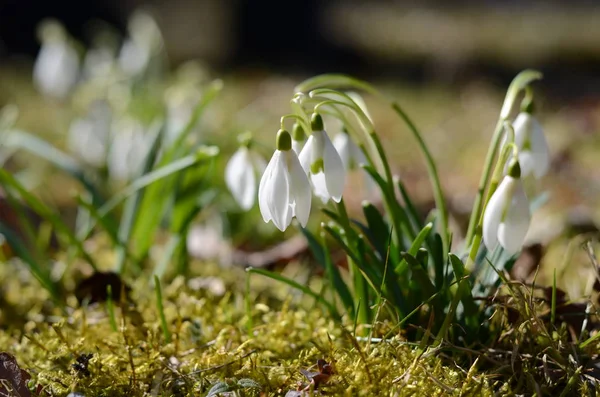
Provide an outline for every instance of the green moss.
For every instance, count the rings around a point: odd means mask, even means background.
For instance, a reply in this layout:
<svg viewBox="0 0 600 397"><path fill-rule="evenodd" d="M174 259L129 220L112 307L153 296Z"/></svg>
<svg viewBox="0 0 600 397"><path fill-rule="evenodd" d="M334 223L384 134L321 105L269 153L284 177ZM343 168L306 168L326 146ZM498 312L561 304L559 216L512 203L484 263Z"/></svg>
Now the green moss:
<svg viewBox="0 0 600 397"><path fill-rule="evenodd" d="M333 364L336 373L322 389L336 395L429 395L491 395L489 379L483 375L468 375L458 369L443 364L440 358L430 355L418 357L414 347L397 337L383 343L351 342L348 335L319 309L301 309L289 301L269 306L267 296L261 296L252 307L253 329L247 330L247 314L244 309L242 292L232 292L218 298L203 290L192 290L181 277L164 286L165 315L173 338L172 343L165 343L162 333L153 290L140 281L135 283L131 304L114 305L119 331L112 330L105 304L95 304L85 308L70 309L63 315L56 309L41 311L44 316L23 315L22 329L12 327L0 332L0 345L16 356L20 364L49 395L63 396L74 390L90 396L143 395L148 392L157 395L205 395L218 381L225 381L224 387L237 387L242 395L257 395L258 388L238 386L260 384L260 390L268 395L282 395L306 380L299 370L311 368L320 357ZM78 357L85 354L93 354L88 366L89 376L73 367ZM14 289L32 297L40 290L30 290L32 280L25 279L25 283L12 285ZM26 304L18 309L24 309L33 302L25 299Z"/></svg>

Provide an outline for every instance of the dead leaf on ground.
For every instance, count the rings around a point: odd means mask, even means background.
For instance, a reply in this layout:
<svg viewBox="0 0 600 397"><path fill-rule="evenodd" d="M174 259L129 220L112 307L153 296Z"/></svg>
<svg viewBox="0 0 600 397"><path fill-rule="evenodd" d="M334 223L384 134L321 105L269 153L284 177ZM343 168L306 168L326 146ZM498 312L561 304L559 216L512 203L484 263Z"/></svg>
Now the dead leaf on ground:
<svg viewBox="0 0 600 397"><path fill-rule="evenodd" d="M16 361L15 357L3 351L0 355L0 396L19 396L21 397L32 396L27 384L31 377L26 371L21 369Z"/></svg>

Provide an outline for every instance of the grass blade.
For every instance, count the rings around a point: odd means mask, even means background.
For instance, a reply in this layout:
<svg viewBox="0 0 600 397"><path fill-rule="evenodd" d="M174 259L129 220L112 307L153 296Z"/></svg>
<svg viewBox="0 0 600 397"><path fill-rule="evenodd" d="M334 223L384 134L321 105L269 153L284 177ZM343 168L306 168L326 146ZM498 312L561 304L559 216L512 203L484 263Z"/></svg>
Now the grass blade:
<svg viewBox="0 0 600 397"><path fill-rule="evenodd" d="M57 232L64 236L68 240L71 245L75 247L80 255L91 265L94 270L98 270L95 262L84 248L81 242L69 228L61 219L59 214L49 208L40 200L30 193L6 170L0 168L0 183L9 189L13 189L18 193L22 200L26 202L28 206L51 224Z"/></svg>
<svg viewBox="0 0 600 397"><path fill-rule="evenodd" d="M338 313L336 309L332 304L328 302L321 296L313 291L309 288L279 274L263 269L253 268L249 267L251 268L247 268L247 272L254 274L259 274L272 279L283 283L295 289L296 289L313 298L320 304L324 306L328 310L330 314L335 320L340 321L341 318Z"/></svg>

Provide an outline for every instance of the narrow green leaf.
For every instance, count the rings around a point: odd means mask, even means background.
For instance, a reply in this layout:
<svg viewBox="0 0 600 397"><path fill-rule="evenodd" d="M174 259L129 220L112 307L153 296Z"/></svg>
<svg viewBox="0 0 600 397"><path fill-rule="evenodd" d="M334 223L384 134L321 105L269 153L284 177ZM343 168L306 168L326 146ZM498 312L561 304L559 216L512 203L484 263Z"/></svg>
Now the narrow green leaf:
<svg viewBox="0 0 600 397"><path fill-rule="evenodd" d="M48 161L54 166L70 175L81 183L84 187L92 196L94 205L99 205L105 201L92 181L88 179L83 168L80 166L79 162L72 157L58 149L43 139L21 130L12 130L8 135L5 142L6 146L28 151L33 154Z"/></svg>
<svg viewBox="0 0 600 397"><path fill-rule="evenodd" d="M50 209L40 200L32 194L28 192L26 188L7 171L0 168L0 184L4 186L8 189L14 189L28 206L53 226L56 231L67 239L71 245L75 247L80 255L91 265L94 270L97 270L95 262L84 248L81 242L69 228L61 219L58 213Z"/></svg>
<svg viewBox="0 0 600 397"><path fill-rule="evenodd" d="M390 236L391 232L390 228L377 208L371 203L367 201L363 201L362 206L364 215L368 225L368 231L367 236L383 260L386 258L388 252L388 243L391 243ZM395 257L395 252L391 255Z"/></svg>
<svg viewBox="0 0 600 397"><path fill-rule="evenodd" d="M11 229L1 222L0 223L0 234L2 234L11 248L20 259L25 263L32 274L39 282L43 288L45 288L56 302L62 302L62 300L57 287L51 278L49 270L41 266L33 257L26 246L16 234Z"/></svg>
<svg viewBox="0 0 600 397"><path fill-rule="evenodd" d="M116 253L117 257L115 263L116 272L120 274L123 273L128 256L128 243L130 240L134 224L139 214L139 209L144 189L140 189L135 192L126 200L122 215L118 233L119 240L125 243L117 246ZM156 161L161 148L163 133L163 126L159 123L155 121L149 133L151 142L150 149L145 156L140 177L151 172Z"/></svg>
<svg viewBox="0 0 600 397"><path fill-rule="evenodd" d="M271 272L267 270L263 269L253 268L249 268L246 270L250 273L259 274L277 281L284 283L291 287L300 291L316 300L320 304L324 306L329 312L332 317L337 321L341 319L335 307L328 302L322 297L316 293L306 286L300 284L295 281L285 277L277 273Z"/></svg>
<svg viewBox="0 0 600 397"><path fill-rule="evenodd" d="M470 283L468 279L466 279L459 284L459 289L463 289L459 293L462 302L464 307L465 316L468 317L476 316L478 313L478 307L474 300L471 292ZM457 256L453 254L449 254L449 260L453 270L455 279L460 280L464 279L467 274L464 264Z"/></svg>
<svg viewBox="0 0 600 397"><path fill-rule="evenodd" d="M346 75L338 74L323 74L308 79L301 83L294 88L295 92L304 92L306 93L312 90L323 87L332 88L341 88L363 90L374 95L379 95L378 91L373 86L366 82Z"/></svg>
<svg viewBox="0 0 600 397"><path fill-rule="evenodd" d="M339 297L346 310L350 313L354 313L354 304L352 296L337 267L333 264L328 250L325 244L321 245L313 234L305 228L299 228L305 237L314 256L317 261L324 269L332 285Z"/></svg>

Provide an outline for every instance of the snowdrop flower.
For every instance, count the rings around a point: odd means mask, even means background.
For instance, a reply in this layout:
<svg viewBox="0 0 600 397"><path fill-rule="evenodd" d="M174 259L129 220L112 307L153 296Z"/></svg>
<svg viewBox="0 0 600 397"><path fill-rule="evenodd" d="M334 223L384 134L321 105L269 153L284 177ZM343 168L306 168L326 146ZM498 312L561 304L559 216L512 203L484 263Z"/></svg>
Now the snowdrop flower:
<svg viewBox="0 0 600 397"><path fill-rule="evenodd" d="M67 144L70 150L85 162L95 167L102 167L105 163L108 150L108 145L111 127L112 113L108 104L104 101L96 101L91 104L87 117L75 119L70 126L67 139Z"/></svg>
<svg viewBox="0 0 600 397"><path fill-rule="evenodd" d="M150 149L151 143L148 139L149 135L145 133L144 129L139 121L132 119L123 119L113 123L112 140L108 156L107 162L109 174L114 178L121 181L130 180L141 172L144 160L147 154Z"/></svg>
<svg viewBox="0 0 600 397"><path fill-rule="evenodd" d="M324 129L323 121L320 115L316 113L312 115L311 125L312 133L299 156L299 159L305 172L309 175L315 193L325 204L330 198L336 202L340 202L344 190L346 172L341 158Z"/></svg>
<svg viewBox="0 0 600 397"><path fill-rule="evenodd" d="M521 249L529 227L531 216L528 201L520 178L521 174L519 163L516 161L512 163L507 174L491 197L485 209L483 221L483 241L490 251L495 248L498 243L510 254L515 254Z"/></svg>
<svg viewBox="0 0 600 397"><path fill-rule="evenodd" d="M234 198L240 207L245 210L249 210L254 204L256 196L257 184L257 174L262 174L266 167L266 161L257 153L251 149L251 141L247 140L233 155L226 166L225 173L225 181Z"/></svg>
<svg viewBox="0 0 600 397"><path fill-rule="evenodd" d="M303 148L306 141L306 135L303 128L299 123L295 123L293 127L292 134L292 149L299 155Z"/></svg>
<svg viewBox="0 0 600 397"><path fill-rule="evenodd" d="M79 69L79 61L77 53L70 43L68 38L62 26L54 21L50 21L43 24L40 29L41 48L34 65L33 76L34 82L38 89L45 95L63 100L70 92L75 85L78 79Z"/></svg>
<svg viewBox="0 0 600 397"><path fill-rule="evenodd" d="M296 153L292 150L291 136L286 130L279 130L277 137L277 149L266 168L260 182L258 195L259 199L259 206L263 219L267 223L271 220L279 230L284 231L290 225L292 218L296 217L303 227L307 225L311 204L311 192L309 180L300 163Z"/></svg>
<svg viewBox="0 0 600 397"><path fill-rule="evenodd" d="M136 11L130 19L128 25L129 38L125 40L119 54L118 62L121 69L127 77L134 77L143 74L149 67L152 57L160 51L163 45L162 35L158 26L150 14L143 11Z"/></svg>
<svg viewBox="0 0 600 397"><path fill-rule="evenodd" d="M347 171L357 168L361 164L367 164L366 158L363 152L350 137L346 129L336 135L333 140L333 144L337 151L346 170Z"/></svg>
<svg viewBox="0 0 600 397"><path fill-rule="evenodd" d="M533 174L536 178L540 178L546 174L550 165L550 159L548 145L542 128L537 119L528 112L521 112L516 118L513 124L515 132L515 143L518 148L519 154L519 162L521 166L522 175L526 176Z"/></svg>

